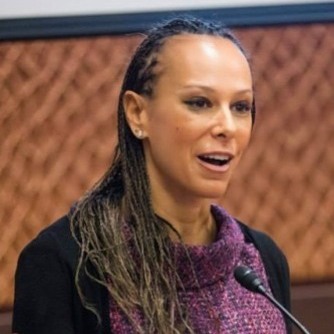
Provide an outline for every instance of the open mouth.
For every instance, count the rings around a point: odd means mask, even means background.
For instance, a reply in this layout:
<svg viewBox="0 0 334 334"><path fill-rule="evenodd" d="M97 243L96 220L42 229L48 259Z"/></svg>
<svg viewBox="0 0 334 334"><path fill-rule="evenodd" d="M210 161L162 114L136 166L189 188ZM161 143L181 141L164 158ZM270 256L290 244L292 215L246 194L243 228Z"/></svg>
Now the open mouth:
<svg viewBox="0 0 334 334"><path fill-rule="evenodd" d="M222 166L227 164L231 161L231 157L223 155L201 155L197 157L204 162L210 164L217 166Z"/></svg>

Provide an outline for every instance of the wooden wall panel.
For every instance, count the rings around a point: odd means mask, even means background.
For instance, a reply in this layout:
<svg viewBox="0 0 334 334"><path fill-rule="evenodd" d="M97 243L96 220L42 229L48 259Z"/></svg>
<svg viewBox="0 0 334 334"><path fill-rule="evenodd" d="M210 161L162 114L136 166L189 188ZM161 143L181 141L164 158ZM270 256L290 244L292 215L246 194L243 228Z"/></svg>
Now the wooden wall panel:
<svg viewBox="0 0 334 334"><path fill-rule="evenodd" d="M41 229L66 212L71 204L100 177L110 161L116 138L116 102L123 71L141 36L126 36L0 43L0 185L0 309L10 308L12 304L13 279L18 253ZM285 251L290 262L293 282L317 282L334 280L334 208L333 204L334 156L334 112L333 88L334 84L334 24L316 24L312 25L268 28L238 29L237 33L252 56L258 109L257 119L253 137L249 150L246 154L223 202L232 213L251 225L269 233Z"/></svg>

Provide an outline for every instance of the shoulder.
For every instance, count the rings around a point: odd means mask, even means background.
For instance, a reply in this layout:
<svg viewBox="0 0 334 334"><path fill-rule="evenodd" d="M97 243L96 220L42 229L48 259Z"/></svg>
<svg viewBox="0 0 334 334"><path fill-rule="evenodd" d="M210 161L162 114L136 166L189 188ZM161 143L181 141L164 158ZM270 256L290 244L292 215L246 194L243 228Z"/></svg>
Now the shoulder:
<svg viewBox="0 0 334 334"><path fill-rule="evenodd" d="M20 255L15 274L15 288L13 326L14 331L22 333L103 333L108 331L108 295L106 289L91 279L84 269L80 277L80 290L85 294L85 300L96 308L102 314L103 328L98 326L95 314L89 311L83 306L75 281L80 253L80 248L72 235L69 217L64 216L40 232L23 250ZM89 272L94 273L93 269L89 263Z"/></svg>
<svg viewBox="0 0 334 334"><path fill-rule="evenodd" d="M71 233L70 222L67 216L64 216L43 230L31 241L25 246L20 255L19 262L27 258L33 258L37 256L39 260L48 259L51 257L56 258L61 262L65 262L72 267L74 268L79 248Z"/></svg>
<svg viewBox="0 0 334 334"><path fill-rule="evenodd" d="M283 252L272 238L266 234L262 232L252 228L237 220L237 224L238 223L245 237L245 241L248 242L253 243L258 250L260 254L265 266L269 277L279 278L284 281L289 279L289 270L287 261L286 257Z"/></svg>
<svg viewBox="0 0 334 334"><path fill-rule="evenodd" d="M245 237L245 241L253 243L259 251L262 256L269 257L276 260L273 262L281 261L286 262L286 257L282 251L276 243L270 236L265 233L258 230L250 227L238 220L236 220L242 231Z"/></svg>
<svg viewBox="0 0 334 334"><path fill-rule="evenodd" d="M248 242L253 243L258 250L262 259L273 294L287 309L290 309L290 275L288 263L286 257L282 251L271 237L264 233L255 229L249 227L240 221L236 220L240 227L245 237L245 241Z"/></svg>
<svg viewBox="0 0 334 334"><path fill-rule="evenodd" d="M53 238L66 240L71 234L70 226L70 222L68 216L66 215L57 220L53 223L47 227L42 230L37 236L36 239L38 240L49 237L53 237Z"/></svg>

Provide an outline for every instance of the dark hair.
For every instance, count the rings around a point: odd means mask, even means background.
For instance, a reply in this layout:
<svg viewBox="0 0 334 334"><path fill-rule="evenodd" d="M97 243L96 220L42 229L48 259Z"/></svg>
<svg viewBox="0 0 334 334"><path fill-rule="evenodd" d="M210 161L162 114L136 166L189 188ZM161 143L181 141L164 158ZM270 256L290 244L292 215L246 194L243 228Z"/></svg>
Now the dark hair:
<svg viewBox="0 0 334 334"><path fill-rule="evenodd" d="M210 35L229 39L245 53L238 41L231 32L222 25L195 18L176 18L154 27L138 47L126 72L119 99L118 112L118 143L112 165L100 182L84 197L78 202L71 215L73 233L81 248L81 254L76 277L76 283L81 297L86 307L96 312L93 306L86 301L80 286L80 274L83 269L93 279L107 288L113 300L128 318L135 330L140 333L181 333L186 330L192 334L191 325L188 321L183 305L179 304L176 286L183 286L178 277L170 251L170 243L169 234L171 226L158 219L154 213L150 196L150 188L146 168L142 142L133 135L126 120L122 102L124 93L129 90L148 96L152 96L157 75L155 70L158 63L158 55L166 40L174 35L187 34ZM144 324L140 325L132 318L132 310L139 307L145 319ZM88 271L89 263L93 265L94 272ZM253 118L256 110L253 106Z"/></svg>

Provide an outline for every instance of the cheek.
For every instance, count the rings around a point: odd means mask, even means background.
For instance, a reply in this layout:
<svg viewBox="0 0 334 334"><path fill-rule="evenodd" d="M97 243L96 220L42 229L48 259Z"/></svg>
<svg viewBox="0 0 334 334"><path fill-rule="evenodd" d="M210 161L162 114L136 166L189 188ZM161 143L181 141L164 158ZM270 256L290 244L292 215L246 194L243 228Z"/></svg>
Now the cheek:
<svg viewBox="0 0 334 334"><path fill-rule="evenodd" d="M245 150L247 148L250 141L252 130L252 126L251 122L252 121L248 122L239 128L237 139L239 146L239 147L241 150Z"/></svg>
<svg viewBox="0 0 334 334"><path fill-rule="evenodd" d="M243 141L242 139L243 143L244 149L247 149L248 146L250 141L251 136L251 132L249 131L247 132L245 132L243 136Z"/></svg>
<svg viewBox="0 0 334 334"><path fill-rule="evenodd" d="M152 149L152 154L157 155L165 155L170 158L174 156L178 155L182 146L184 142L184 131L181 126L177 125L166 118L165 120L160 120L159 123L157 121L156 126L151 127L148 140Z"/></svg>

